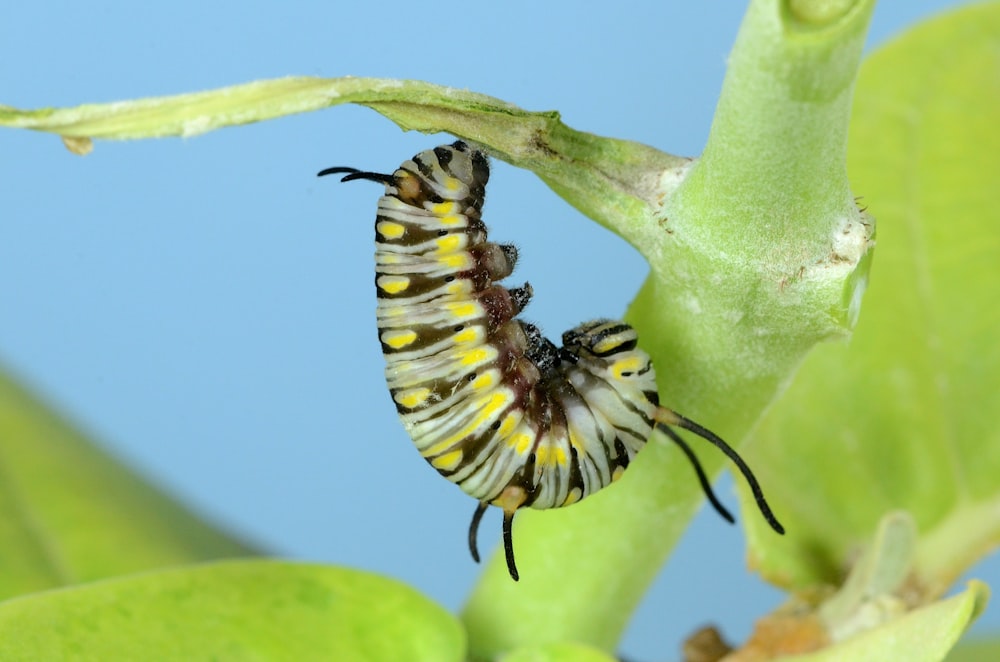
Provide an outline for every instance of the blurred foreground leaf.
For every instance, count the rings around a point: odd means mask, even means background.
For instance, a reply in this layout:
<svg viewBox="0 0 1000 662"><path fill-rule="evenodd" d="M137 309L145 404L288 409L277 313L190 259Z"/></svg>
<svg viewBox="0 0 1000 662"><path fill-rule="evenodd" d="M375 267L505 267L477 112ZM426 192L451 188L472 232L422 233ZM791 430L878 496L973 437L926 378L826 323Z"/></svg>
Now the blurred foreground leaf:
<svg viewBox="0 0 1000 662"><path fill-rule="evenodd" d="M909 511L916 524L917 538L909 587L915 605L935 599L1000 540L1000 431L994 417L1000 406L1000 307L996 306L1000 269L1000 227L997 223L997 174L1000 170L1000 80L997 55L1000 50L1000 3L970 6L924 23L879 51L863 65L856 96L849 157L851 180L878 221L878 251L863 312L851 343L821 346L809 356L786 395L763 420L749 454L771 501L777 503L789 533L784 539L773 537L753 514L752 502L742 495L751 537L751 562L770 580L787 588L839 583L857 551L871 539L880 518L891 510Z"/></svg>
<svg viewBox="0 0 1000 662"><path fill-rule="evenodd" d="M518 649L501 657L498 662L616 662L616 658L598 649L579 643L565 642L561 643L552 643L526 647Z"/></svg>
<svg viewBox="0 0 1000 662"><path fill-rule="evenodd" d="M225 562L151 572L0 602L0 659L11 662L68 659L90 661L157 659L161 661L218 660L311 660L439 662L460 661L464 656L464 634L453 616L412 589L389 579L358 571L312 565L263 560Z"/></svg>
<svg viewBox="0 0 1000 662"><path fill-rule="evenodd" d="M947 599L924 606L838 644L814 653L798 656L781 657L784 662L884 662L888 660L912 662L935 662L942 660L985 606L989 593L988 588L980 582L972 581L964 592Z"/></svg>
<svg viewBox="0 0 1000 662"><path fill-rule="evenodd" d="M252 554L250 549L214 529L101 452L64 421L0 372L0 599L60 586L183 563Z"/></svg>
<svg viewBox="0 0 1000 662"><path fill-rule="evenodd" d="M982 640L984 639L971 639L970 641L962 643L949 653L947 658L947 662L994 662L1000 659L1000 640L996 639Z"/></svg>

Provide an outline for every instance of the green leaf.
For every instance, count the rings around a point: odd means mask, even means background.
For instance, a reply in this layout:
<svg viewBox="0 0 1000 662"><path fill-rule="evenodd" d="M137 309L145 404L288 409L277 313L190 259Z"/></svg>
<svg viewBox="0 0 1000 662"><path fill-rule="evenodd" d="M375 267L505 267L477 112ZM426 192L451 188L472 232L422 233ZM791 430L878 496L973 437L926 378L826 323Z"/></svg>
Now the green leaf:
<svg viewBox="0 0 1000 662"><path fill-rule="evenodd" d="M276 561L261 560L226 562L152 572L18 598L0 604L0 658L9 662L66 659L83 661L130 660L312 660L442 662L463 660L465 635L452 615L414 590L389 579L353 570Z"/></svg>
<svg viewBox="0 0 1000 662"><path fill-rule="evenodd" d="M0 372L0 599L68 584L189 562L250 554L250 549L215 530L101 452L75 430Z"/></svg>
<svg viewBox="0 0 1000 662"><path fill-rule="evenodd" d="M984 639L972 638L961 643L948 654L947 662L994 662L1000 658L1000 639Z"/></svg>
<svg viewBox="0 0 1000 662"><path fill-rule="evenodd" d="M616 662L616 659L603 651L582 644L567 642L561 642L520 648L500 658L499 662Z"/></svg>
<svg viewBox="0 0 1000 662"><path fill-rule="evenodd" d="M915 588L924 600L932 600L1000 540L1000 436L994 413L1000 408L1000 308L996 304L996 285L1000 280L1000 227L996 222L996 176L1000 169L1000 92L996 55L1000 47L1000 3L970 6L927 22L874 54L864 65L857 90L849 160L852 182L879 221L878 252L865 309L850 345L821 346L808 358L787 394L759 426L751 460L785 520L789 534L778 540L750 516L751 561L774 583L797 587L839 583L848 560L869 540L884 512L907 510L916 521ZM754 508L743 492L745 511Z"/></svg>
<svg viewBox="0 0 1000 662"><path fill-rule="evenodd" d="M210 91L56 109L21 110L0 104L0 125L60 134L72 152L82 154L89 152L91 138L122 140L196 135L220 128L251 123L347 103L366 105L397 123L402 129L434 133L445 131L490 147L491 154L516 166L534 171L552 188L587 215L619 233L637 247L647 247L656 233L634 220L646 211L646 200L656 197L658 182L649 175L677 168L688 161L637 143L601 137L571 129L562 123L557 112L528 112L493 97L424 82L386 79L290 77L252 82Z"/></svg>
<svg viewBox="0 0 1000 662"><path fill-rule="evenodd" d="M853 662L883 662L887 660L905 660L909 662L936 662L945 658L947 653L985 606L990 591L982 582L972 581L964 592L947 599L924 606L840 643L811 654L782 657L783 662L840 662L846 660Z"/></svg>

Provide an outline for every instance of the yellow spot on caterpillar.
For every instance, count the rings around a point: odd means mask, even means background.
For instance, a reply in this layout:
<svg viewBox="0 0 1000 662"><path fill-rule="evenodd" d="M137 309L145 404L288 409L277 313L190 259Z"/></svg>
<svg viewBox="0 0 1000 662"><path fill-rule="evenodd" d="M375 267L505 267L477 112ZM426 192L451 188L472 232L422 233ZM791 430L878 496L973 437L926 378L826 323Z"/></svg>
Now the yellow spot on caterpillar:
<svg viewBox="0 0 1000 662"><path fill-rule="evenodd" d="M425 403L430 394L429 388L417 388L398 392L394 397L395 401L401 405L409 409L413 409Z"/></svg>
<svg viewBox="0 0 1000 662"><path fill-rule="evenodd" d="M558 446L553 446L546 444L542 444L536 450L536 464L543 467L549 467L557 464L562 465L566 465L566 455L564 450Z"/></svg>
<svg viewBox="0 0 1000 662"><path fill-rule="evenodd" d="M578 488L573 488L568 494L565 500L562 505L564 507L575 503L580 500L581 496L581 490Z"/></svg>
<svg viewBox="0 0 1000 662"><path fill-rule="evenodd" d="M507 438L519 422L521 418L517 413L509 413L504 419L498 431L498 435L502 438Z"/></svg>
<svg viewBox="0 0 1000 662"><path fill-rule="evenodd" d="M599 354L602 354L613 350L622 345L620 336L612 335L605 338L596 343L593 347L593 351Z"/></svg>
<svg viewBox="0 0 1000 662"><path fill-rule="evenodd" d="M379 234L388 239L397 239L403 236L405 232L405 227L398 223L387 221L381 221L376 224L376 229Z"/></svg>
<svg viewBox="0 0 1000 662"><path fill-rule="evenodd" d="M381 341L393 349L399 349L412 343L418 338L417 333L411 330L394 330L384 332L381 336Z"/></svg>
<svg viewBox="0 0 1000 662"><path fill-rule="evenodd" d="M446 201L440 203L432 204L430 209L436 216L446 216L454 213L457 209L457 203L453 201Z"/></svg>
<svg viewBox="0 0 1000 662"><path fill-rule="evenodd" d="M405 290L410 286L410 279L405 276L395 276L385 275L379 277L376 281L379 288L390 294L396 294Z"/></svg>
<svg viewBox="0 0 1000 662"><path fill-rule="evenodd" d="M489 355L485 348L480 347L460 354L460 363L465 366L474 365L481 363L487 360Z"/></svg>
<svg viewBox="0 0 1000 662"><path fill-rule="evenodd" d="M487 371L477 377L472 383L472 388L476 390L481 390L493 386L494 382L494 377L492 371Z"/></svg>
<svg viewBox="0 0 1000 662"><path fill-rule="evenodd" d="M460 252L458 253L452 253L444 255L438 258L438 263L450 269L454 269L458 270L471 268L471 256L465 252Z"/></svg>
<svg viewBox="0 0 1000 662"><path fill-rule="evenodd" d="M467 343L481 339L481 327L470 327L454 335L453 340L456 344Z"/></svg>
<svg viewBox="0 0 1000 662"><path fill-rule="evenodd" d="M614 470L611 478L612 482L618 481L624 474L625 468L621 466L617 466Z"/></svg>
<svg viewBox="0 0 1000 662"><path fill-rule="evenodd" d="M506 442L508 446L514 449L517 454L522 455L527 454L532 442L532 438L530 434L521 433L510 437Z"/></svg>
<svg viewBox="0 0 1000 662"><path fill-rule="evenodd" d="M474 303L466 302L457 303L455 302L445 304L445 308L455 317L461 319L472 317L476 314L476 306Z"/></svg>
<svg viewBox="0 0 1000 662"><path fill-rule="evenodd" d="M643 364L639 357L633 356L633 357L622 359L615 362L611 368L611 372L616 379L623 379L623 373L628 372L634 373L640 370L643 366Z"/></svg>
<svg viewBox="0 0 1000 662"><path fill-rule="evenodd" d="M452 470L461 462L463 455L462 450L453 450L431 460L431 464L437 469L442 470Z"/></svg>
<svg viewBox="0 0 1000 662"><path fill-rule="evenodd" d="M456 234L448 235L440 238L436 241L438 248L437 250L442 253L448 253L453 252L458 249L462 242L461 236Z"/></svg>
<svg viewBox="0 0 1000 662"><path fill-rule="evenodd" d="M448 283L445 289L448 294L466 294L472 292L471 281L467 279L462 279Z"/></svg>
<svg viewBox="0 0 1000 662"><path fill-rule="evenodd" d="M450 214L439 217L439 223L446 225L458 225L463 223L464 216L456 214ZM447 203L450 204L456 204L454 203Z"/></svg>
<svg viewBox="0 0 1000 662"><path fill-rule="evenodd" d="M444 181L444 187L448 190L452 192L459 190L461 186L461 181L455 178L449 178Z"/></svg>

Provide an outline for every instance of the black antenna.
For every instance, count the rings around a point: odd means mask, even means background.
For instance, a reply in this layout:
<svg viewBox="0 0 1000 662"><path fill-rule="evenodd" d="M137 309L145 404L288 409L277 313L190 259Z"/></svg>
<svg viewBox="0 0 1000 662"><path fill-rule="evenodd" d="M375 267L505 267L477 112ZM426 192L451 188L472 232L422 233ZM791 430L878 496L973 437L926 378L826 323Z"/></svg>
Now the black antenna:
<svg viewBox="0 0 1000 662"><path fill-rule="evenodd" d="M749 467L734 449L713 432L675 412L660 406L654 418L661 429L667 426L679 427L690 431L708 441L721 450L737 467L748 482L755 499L757 505L763 516L773 530L780 534L784 534L785 530L771 510L763 494L761 487Z"/></svg>
<svg viewBox="0 0 1000 662"><path fill-rule="evenodd" d="M671 428L661 423L658 427L679 446L692 464L696 472L702 488L708 499L720 516L726 520L731 524L735 524L735 519L731 513L725 508L714 493L711 487L710 482L704 470L690 446Z"/></svg>
<svg viewBox="0 0 1000 662"><path fill-rule="evenodd" d="M515 582L519 580L519 574L515 564L512 537L512 521L517 510L505 510L503 521L503 534L506 562L510 576Z"/></svg>
<svg viewBox="0 0 1000 662"><path fill-rule="evenodd" d="M471 520L468 535L468 540L469 548L472 558L476 563L480 563L480 558L477 545L477 535L480 522L489 505L485 502L479 502Z"/></svg>
<svg viewBox="0 0 1000 662"><path fill-rule="evenodd" d="M362 171L358 169L349 167L332 167L320 171L316 176L324 176L332 174L349 173L341 179L341 182L345 182L362 179L377 182L386 185L391 185L395 183L394 176L386 174Z"/></svg>

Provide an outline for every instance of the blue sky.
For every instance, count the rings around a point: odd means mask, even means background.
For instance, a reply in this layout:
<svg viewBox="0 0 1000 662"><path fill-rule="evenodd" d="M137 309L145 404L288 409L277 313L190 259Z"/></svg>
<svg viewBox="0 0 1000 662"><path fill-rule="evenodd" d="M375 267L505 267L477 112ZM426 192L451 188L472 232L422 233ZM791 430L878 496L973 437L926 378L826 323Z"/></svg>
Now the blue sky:
<svg viewBox="0 0 1000 662"><path fill-rule="evenodd" d="M464 544L465 528L474 503L424 465L397 421L385 389L374 323L372 220L379 187L316 180L315 172L333 164L389 171L408 156L451 138L402 132L367 108L338 108L188 139L99 144L88 158L73 157L51 136L0 131L0 360L120 456L206 516L285 556L372 569L408 581L451 608L460 606L477 573ZM532 110L558 109L574 128L639 141L676 154L697 155L706 138L729 50L745 5L739 2L531 3L344 3L175 2L162 5L94 1L87 3L11 3L0 26L0 103L29 108L185 92L289 74L413 78L484 92ZM580 216L529 173L495 162L484 216L496 240L517 242L523 252L514 281L530 279L536 291L529 315L553 336L587 317L619 317L647 272L642 260L627 244ZM622 650L636 660L672 658L682 637L711 619L734 639L746 637L755 615L776 605L782 596L745 572L742 534L704 510L637 615ZM881 3L876 12L869 43L877 45L920 17L959 3L945 0ZM483 547L494 543L500 526L492 518L482 528ZM996 558L975 575L1000 580ZM588 261L597 251L613 269L594 269ZM734 503L730 479L717 485L724 500Z"/></svg>

